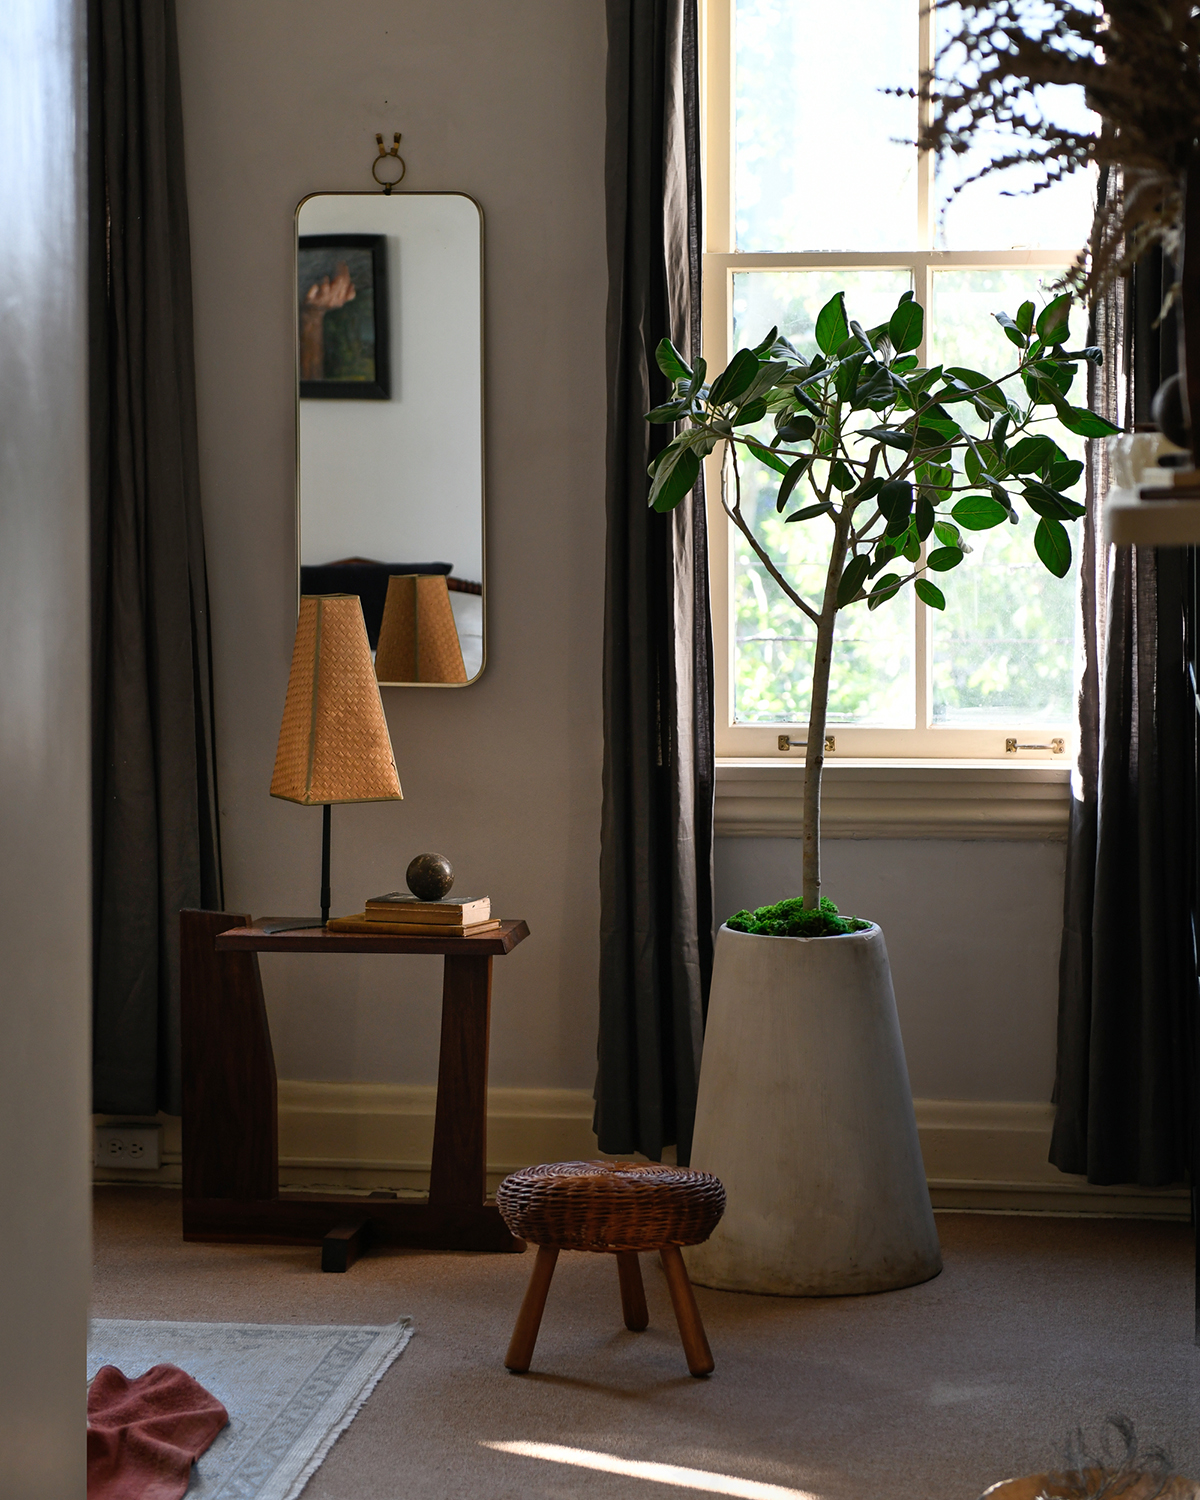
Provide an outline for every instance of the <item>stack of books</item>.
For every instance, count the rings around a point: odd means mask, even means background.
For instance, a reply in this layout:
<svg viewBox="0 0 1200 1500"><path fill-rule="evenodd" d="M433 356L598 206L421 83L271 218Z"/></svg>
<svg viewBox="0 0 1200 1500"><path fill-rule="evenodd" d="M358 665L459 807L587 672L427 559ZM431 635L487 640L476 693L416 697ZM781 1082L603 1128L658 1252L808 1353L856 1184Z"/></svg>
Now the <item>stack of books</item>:
<svg viewBox="0 0 1200 1500"><path fill-rule="evenodd" d="M350 917L330 919L328 929L335 932L382 933L416 936L463 936L492 931L500 926L499 920L491 918L489 898L423 901L406 892L392 892L369 899L363 913Z"/></svg>

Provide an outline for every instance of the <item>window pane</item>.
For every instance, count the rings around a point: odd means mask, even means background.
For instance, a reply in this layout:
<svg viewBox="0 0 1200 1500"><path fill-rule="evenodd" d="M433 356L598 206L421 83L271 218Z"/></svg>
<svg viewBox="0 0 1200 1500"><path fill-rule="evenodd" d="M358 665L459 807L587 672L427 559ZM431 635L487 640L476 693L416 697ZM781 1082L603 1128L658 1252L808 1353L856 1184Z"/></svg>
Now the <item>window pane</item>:
<svg viewBox="0 0 1200 1500"><path fill-rule="evenodd" d="M957 569L939 580L947 600L946 611L928 611L932 644L932 723L948 727L981 727L994 724L1063 726L1070 722L1074 696L1076 562L1066 579L1055 579L1037 559L1033 543L1036 518L1019 499L1020 523L966 534L974 553ZM1040 310L1048 298L1041 287L1058 279L1053 270L935 272L931 332L934 362L965 365L991 375L1001 375L1017 365L1017 352L993 317L999 310L1014 316L1022 300L1033 300ZM1040 422L1031 430L1051 436L1070 458L1082 459L1085 443L1055 422ZM1069 396L1074 404L1085 404L1085 375L1079 372ZM958 405L955 417L980 431L983 424L962 414L969 409ZM1079 547L1078 523L1066 523L1075 555ZM1071 491L1072 497L1082 498L1082 486ZM1075 327L1076 343L1085 330ZM1078 310L1072 321L1082 324Z"/></svg>
<svg viewBox="0 0 1200 1500"><path fill-rule="evenodd" d="M1077 170L1053 188L1034 194L1029 191L1046 174L1031 166L1017 166L993 173L952 196L956 187L1021 143L1010 133L999 127L979 137L972 151L935 161L935 248L959 250L1027 248L1073 249L1085 245L1092 218L1096 181L1095 171ZM1095 133L1100 118L1087 108L1081 86L1040 87L1022 96L1025 116L1034 119L1044 116L1056 124L1083 133ZM935 52L940 53L942 41L962 29L962 14L958 6L941 4L934 10ZM968 69L961 48L954 48L937 63L939 74L966 80ZM1035 12L1027 8L1024 19L1031 21Z"/></svg>
<svg viewBox="0 0 1200 1500"><path fill-rule="evenodd" d="M767 271L736 272L733 276L733 324L734 348L755 346L774 325L807 358L817 352L814 332L817 313L839 291L845 292L847 315L868 329L888 320L902 293L913 288L909 269L859 271L836 268L827 270Z"/></svg>
<svg viewBox="0 0 1200 1500"><path fill-rule="evenodd" d="M734 718L739 723L805 724L809 713L815 629L780 590L739 532L731 530L734 545L735 673ZM840 614L831 673L829 724L911 728L915 722L913 595L907 591L873 613L860 604ZM740 272L733 277L735 346L756 345L774 324L805 355L816 352L813 330L816 314L837 290L845 291L848 314L868 328L885 320L911 282L909 271L836 271ZM788 525L774 510L780 478L752 460L741 463L743 511L789 581L818 608L823 592L832 527L825 517Z"/></svg>
<svg viewBox="0 0 1200 1500"><path fill-rule="evenodd" d="M739 0L735 10L735 183L737 248L742 251L819 251L897 249L915 245L917 230L917 155L914 145L918 122L916 101L883 95L884 87L916 87L919 0Z"/></svg>

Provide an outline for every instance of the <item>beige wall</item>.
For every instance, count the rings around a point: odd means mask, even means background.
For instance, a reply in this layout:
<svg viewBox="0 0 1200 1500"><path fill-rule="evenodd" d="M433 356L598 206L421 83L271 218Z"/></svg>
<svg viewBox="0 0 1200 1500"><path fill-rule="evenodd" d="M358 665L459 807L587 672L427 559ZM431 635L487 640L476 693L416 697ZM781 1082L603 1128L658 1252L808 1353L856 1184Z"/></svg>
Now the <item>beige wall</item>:
<svg viewBox="0 0 1200 1500"><path fill-rule="evenodd" d="M463 691L384 690L406 802L334 810L334 902L341 911L401 881L409 857L427 847L447 853L460 872L459 890L489 894L503 913L527 917L533 938L496 967L492 1083L507 1087L589 1089L594 1078L603 552L604 290L603 154L604 8L600 0L414 0L360 0L334 9L310 0L179 0L195 279L203 477L216 643L219 756L229 908L260 913L316 910L320 815L269 799L267 792L290 653L295 569L291 269L292 208L307 192L368 187L375 132L402 129L410 188L464 190L482 202L486 223L489 665L480 683ZM913 1081L919 1095L962 1100L1045 1100L1052 1076L1062 845L832 840L827 856L839 900L882 920L888 937ZM263 966L282 1078L420 1085L435 1077L438 961L277 959ZM716 856L720 913L779 897L794 881L794 841L721 839Z"/></svg>
<svg viewBox="0 0 1200 1500"><path fill-rule="evenodd" d="M75 1500L84 1493L85 1349L89 1269L89 819L86 337L82 181L72 167L82 161L82 7L71 0L30 0L5 12L0 70L0 349L0 761L0 1198L5 1210L0 1245L0 1495L28 1500Z"/></svg>
<svg viewBox="0 0 1200 1500"><path fill-rule="evenodd" d="M990 840L826 838L823 848L824 889L841 909L878 921L886 938L911 1084L918 1099L1048 1102L1054 1081L1059 950L1061 937L1065 842L1051 839ZM719 918L775 901L800 889L802 841L789 838L719 838L716 847L716 901Z"/></svg>
<svg viewBox="0 0 1200 1500"><path fill-rule="evenodd" d="M501 914L526 917L533 937L496 966L492 1077L495 1084L591 1086L595 1045L603 537L604 341L603 98L605 39L602 0L361 0L334 7L317 0L178 0L194 268L202 474L215 643L220 785L228 908L262 914L314 911L319 887L319 814L267 796L294 629L295 572L292 209L310 191L369 188L375 131L402 130L408 188L464 190L482 203L486 227L489 665L480 683L460 691L384 690L405 802L334 809L334 907L349 911L374 892L401 885L411 855L436 848L455 862L461 891L490 895ZM431 1082L435 1070L439 962L369 959L264 965L281 1076Z"/></svg>

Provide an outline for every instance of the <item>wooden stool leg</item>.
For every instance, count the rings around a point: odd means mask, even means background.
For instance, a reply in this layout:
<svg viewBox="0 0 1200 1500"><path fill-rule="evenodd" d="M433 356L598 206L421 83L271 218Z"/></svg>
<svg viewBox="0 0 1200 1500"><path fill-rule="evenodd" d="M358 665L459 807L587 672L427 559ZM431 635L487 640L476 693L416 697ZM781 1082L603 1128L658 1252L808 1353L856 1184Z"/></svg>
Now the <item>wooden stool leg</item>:
<svg viewBox="0 0 1200 1500"><path fill-rule="evenodd" d="M708 1344L701 1317L690 1281L678 1246L668 1245L661 1248L660 1253L690 1373L695 1376L707 1375L714 1369L715 1363Z"/></svg>
<svg viewBox="0 0 1200 1500"><path fill-rule="evenodd" d="M643 1331L648 1325L649 1319L638 1255L630 1251L623 1252L617 1251L616 1256L625 1327L632 1331Z"/></svg>
<svg viewBox="0 0 1200 1500"><path fill-rule="evenodd" d="M559 1252L556 1246L540 1245L530 1280L521 1306L505 1360L506 1368L516 1373L524 1373L529 1369L538 1334L548 1292Z"/></svg>

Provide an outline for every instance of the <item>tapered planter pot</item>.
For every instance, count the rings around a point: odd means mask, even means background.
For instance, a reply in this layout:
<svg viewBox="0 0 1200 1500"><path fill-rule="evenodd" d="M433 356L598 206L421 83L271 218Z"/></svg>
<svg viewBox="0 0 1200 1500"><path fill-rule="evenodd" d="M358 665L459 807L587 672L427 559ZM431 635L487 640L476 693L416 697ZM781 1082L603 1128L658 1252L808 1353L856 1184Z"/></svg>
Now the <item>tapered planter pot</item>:
<svg viewBox="0 0 1200 1500"><path fill-rule="evenodd" d="M725 1289L789 1295L833 1295L890 1290L927 1280L941 1270L941 1258L921 1155L883 933L875 925L858 933L813 939L757 936L720 928L704 1046L691 1165L719 1176L727 1191L727 1212L709 1241L686 1252L689 1273L700 1284Z"/></svg>

